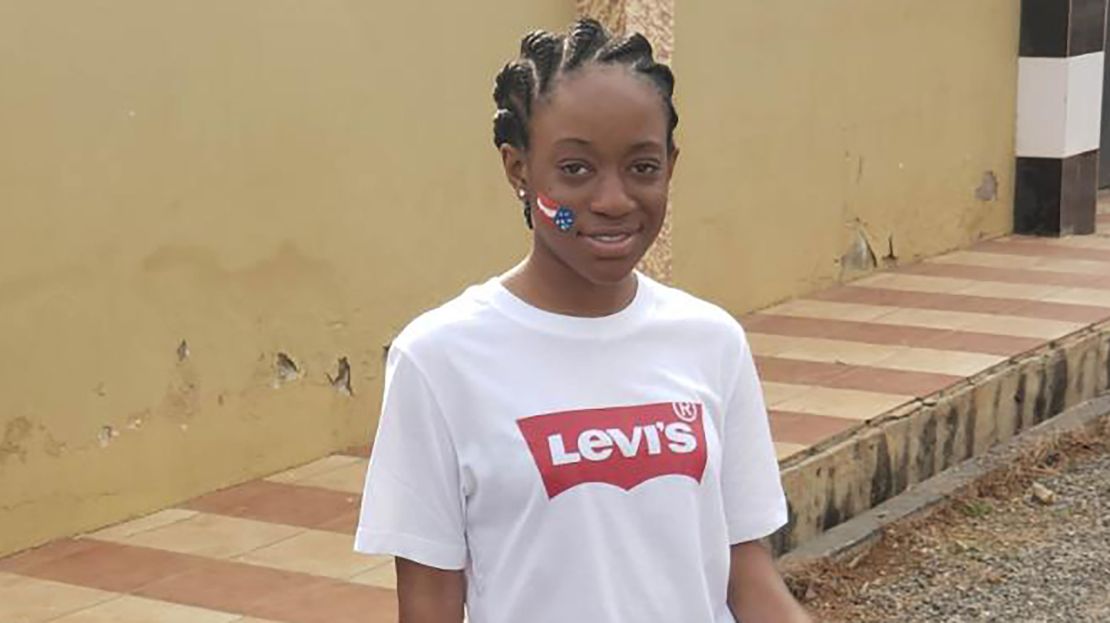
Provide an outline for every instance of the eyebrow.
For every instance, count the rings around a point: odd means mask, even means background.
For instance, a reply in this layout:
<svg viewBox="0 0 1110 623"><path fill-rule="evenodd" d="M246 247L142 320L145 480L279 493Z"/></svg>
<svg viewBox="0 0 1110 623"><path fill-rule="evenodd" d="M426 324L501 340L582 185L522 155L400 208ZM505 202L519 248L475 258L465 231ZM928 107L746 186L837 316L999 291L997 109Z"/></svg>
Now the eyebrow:
<svg viewBox="0 0 1110 623"><path fill-rule="evenodd" d="M634 144L628 151L633 152L641 151L647 149L663 149L662 143L649 139ZM586 147L592 147L592 143L588 140L576 137L567 137L555 141L556 145L563 143L570 143Z"/></svg>

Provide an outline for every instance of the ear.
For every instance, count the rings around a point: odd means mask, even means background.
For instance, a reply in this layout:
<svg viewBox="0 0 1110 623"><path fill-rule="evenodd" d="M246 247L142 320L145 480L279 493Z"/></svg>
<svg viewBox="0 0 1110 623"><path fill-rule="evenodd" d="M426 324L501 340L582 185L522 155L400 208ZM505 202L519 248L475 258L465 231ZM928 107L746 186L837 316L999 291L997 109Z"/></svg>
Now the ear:
<svg viewBox="0 0 1110 623"><path fill-rule="evenodd" d="M506 178L514 190L514 195L521 189L527 189L527 164L524 152L520 149L508 143L504 143L499 147L501 155Z"/></svg>
<svg viewBox="0 0 1110 623"><path fill-rule="evenodd" d="M667 180L669 182L674 172L677 162L680 149L676 146L674 146L668 156L667 169Z"/></svg>

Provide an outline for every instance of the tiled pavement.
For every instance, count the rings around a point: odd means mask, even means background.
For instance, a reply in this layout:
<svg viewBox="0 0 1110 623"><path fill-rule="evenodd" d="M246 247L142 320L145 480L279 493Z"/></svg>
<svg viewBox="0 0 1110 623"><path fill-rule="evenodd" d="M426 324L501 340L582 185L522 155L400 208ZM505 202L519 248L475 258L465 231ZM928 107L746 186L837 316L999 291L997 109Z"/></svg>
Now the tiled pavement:
<svg viewBox="0 0 1110 623"><path fill-rule="evenodd" d="M780 459L842 434L889 410L935 392L1015 356L1110 317L1110 201L1099 216L1100 235L1060 240L1003 239L841 286L753 314L744 319L763 379ZM232 623L371 623L397 620L391 560L352 554L351 541L366 458L355 453L335 455L274 476L209 494L179 506L78 538L62 540L0 561L0 620L4 623Z"/></svg>

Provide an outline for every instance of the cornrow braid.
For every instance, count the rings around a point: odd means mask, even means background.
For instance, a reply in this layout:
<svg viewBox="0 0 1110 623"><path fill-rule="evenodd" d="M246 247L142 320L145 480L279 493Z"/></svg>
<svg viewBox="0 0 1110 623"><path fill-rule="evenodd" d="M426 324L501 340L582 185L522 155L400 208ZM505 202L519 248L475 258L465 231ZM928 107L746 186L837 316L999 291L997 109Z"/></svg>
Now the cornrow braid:
<svg viewBox="0 0 1110 623"><path fill-rule="evenodd" d="M574 23L566 36L536 30L522 38L519 58L505 65L496 78L493 96L497 108L494 118L494 144L499 148L506 143L522 150L528 149L529 138L528 129L534 101L548 93L552 83L560 74L569 73L591 63L624 65L648 79L662 94L668 117L667 148L674 149L673 134L678 122L678 116L673 103L674 77L669 67L654 60L652 46L640 32L615 40L598 21L587 18Z"/></svg>
<svg viewBox="0 0 1110 623"><path fill-rule="evenodd" d="M609 41L610 37L598 21L590 20L581 20L574 25L566 39L566 52L562 67L562 71L570 71L578 67L585 61L592 56Z"/></svg>

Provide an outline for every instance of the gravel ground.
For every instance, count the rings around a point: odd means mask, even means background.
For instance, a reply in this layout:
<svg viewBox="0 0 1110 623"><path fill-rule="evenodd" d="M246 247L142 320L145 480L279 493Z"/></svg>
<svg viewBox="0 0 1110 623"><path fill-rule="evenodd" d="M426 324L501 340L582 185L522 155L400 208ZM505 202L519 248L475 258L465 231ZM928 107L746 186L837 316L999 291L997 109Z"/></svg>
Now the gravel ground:
<svg viewBox="0 0 1110 623"><path fill-rule="evenodd" d="M879 545L864 557L841 564L827 564L791 582L818 621L976 622L981 621L1029 622L1110 622L1110 422L1105 421L1100 433L1059 440L1029 457L1026 464L1014 466L981 482L976 492L961 497L928 518L890 529Z"/></svg>

